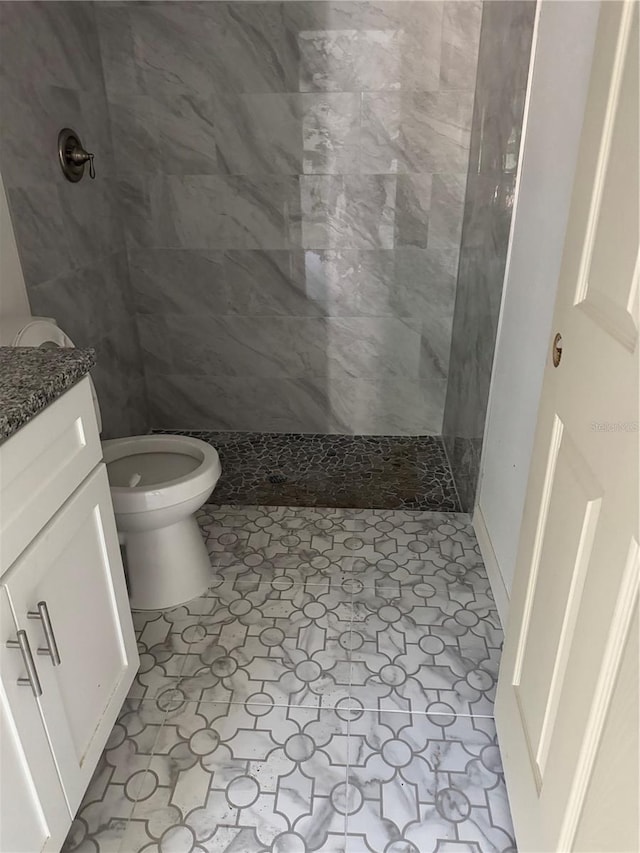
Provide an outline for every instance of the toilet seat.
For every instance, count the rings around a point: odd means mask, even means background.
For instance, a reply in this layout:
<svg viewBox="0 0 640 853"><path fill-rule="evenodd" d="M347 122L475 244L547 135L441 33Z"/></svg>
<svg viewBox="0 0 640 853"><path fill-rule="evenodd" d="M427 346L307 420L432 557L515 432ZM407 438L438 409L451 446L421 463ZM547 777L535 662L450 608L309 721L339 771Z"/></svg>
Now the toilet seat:
<svg viewBox="0 0 640 853"><path fill-rule="evenodd" d="M221 467L217 451L210 445L198 439L180 435L143 435L103 441L104 460L110 473L110 463L125 462L124 466L119 466L119 474L135 476L137 467L135 457L145 454L157 457L150 466L145 466L146 471L155 468L154 477L150 483L148 477L143 477L139 485L130 485L128 476L124 485L115 485L111 481L111 491L115 514L134 513L166 508L191 499L200 494L209 493L221 475ZM171 456L185 456L197 461L195 466L185 466L186 472L181 476L175 477L163 473ZM129 457L132 461L129 470L126 461Z"/></svg>
<svg viewBox="0 0 640 853"><path fill-rule="evenodd" d="M183 435L154 434L102 441L103 458L109 474L111 496L119 538L124 550L130 602L133 609L158 610L173 607L204 594L210 583L211 563L195 514L211 494L221 475L221 464L216 450L204 441ZM0 346L72 347L73 343L53 319L38 317L0 318ZM100 410L94 388L91 382L97 420L100 425Z"/></svg>

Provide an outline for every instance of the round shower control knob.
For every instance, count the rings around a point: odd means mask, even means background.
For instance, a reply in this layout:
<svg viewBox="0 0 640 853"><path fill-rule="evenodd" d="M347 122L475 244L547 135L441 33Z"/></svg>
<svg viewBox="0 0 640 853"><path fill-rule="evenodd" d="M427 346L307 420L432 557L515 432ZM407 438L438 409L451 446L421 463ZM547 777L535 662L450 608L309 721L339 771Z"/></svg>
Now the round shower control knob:
<svg viewBox="0 0 640 853"><path fill-rule="evenodd" d="M63 128L60 132L58 138L58 157L64 175L70 182L78 182L83 177L85 164L89 162L89 172L91 179L95 178L95 172L93 164L94 155L84 149L77 133L69 128Z"/></svg>

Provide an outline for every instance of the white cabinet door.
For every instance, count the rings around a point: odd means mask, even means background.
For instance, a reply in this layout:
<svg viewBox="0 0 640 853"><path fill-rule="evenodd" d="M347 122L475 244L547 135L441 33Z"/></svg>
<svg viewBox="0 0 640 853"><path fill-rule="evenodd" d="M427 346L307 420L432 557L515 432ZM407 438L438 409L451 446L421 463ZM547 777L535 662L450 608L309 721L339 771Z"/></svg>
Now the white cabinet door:
<svg viewBox="0 0 640 853"><path fill-rule="evenodd" d="M38 701L70 810L75 814L138 667L138 658L105 466L101 463L56 515L3 578L18 628L26 631L37 662L43 692ZM56 663L55 646L60 655Z"/></svg>
<svg viewBox="0 0 640 853"><path fill-rule="evenodd" d="M71 824L72 817L67 805L41 718L37 701L30 687L17 682L27 675L20 649L7 647L7 643L16 640L16 628L6 595L0 589L0 663L2 679L0 687L0 777L2 784L0 795L0 853L42 853L59 850Z"/></svg>

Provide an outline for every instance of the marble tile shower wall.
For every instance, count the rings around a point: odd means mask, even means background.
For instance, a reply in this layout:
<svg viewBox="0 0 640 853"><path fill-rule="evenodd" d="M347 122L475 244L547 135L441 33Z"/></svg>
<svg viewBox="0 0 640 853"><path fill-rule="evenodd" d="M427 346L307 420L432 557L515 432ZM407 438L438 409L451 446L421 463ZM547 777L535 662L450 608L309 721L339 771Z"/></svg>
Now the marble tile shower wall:
<svg viewBox="0 0 640 853"><path fill-rule="evenodd" d="M54 317L79 346L96 346L99 362L92 372L101 401L105 437L144 432L148 427L144 379L129 280L124 235L118 211L108 115L94 11L89 3L49 2L1 2L0 7L0 164L32 313ZM97 179L71 184L64 179L56 160L56 141L60 128L71 125L96 155Z"/></svg>
<svg viewBox="0 0 640 853"><path fill-rule="evenodd" d="M483 7L476 94L453 329L451 355L443 431L445 443L463 510L472 511L480 468L480 458L501 300L514 196L536 3L530 0L508 2L487 2Z"/></svg>
<svg viewBox="0 0 640 853"><path fill-rule="evenodd" d="M125 149L118 161L119 192L151 407L154 427L272 431L419 434L441 432L469 148L481 10L480 2L236 2L100 3L96 9L114 144Z"/></svg>

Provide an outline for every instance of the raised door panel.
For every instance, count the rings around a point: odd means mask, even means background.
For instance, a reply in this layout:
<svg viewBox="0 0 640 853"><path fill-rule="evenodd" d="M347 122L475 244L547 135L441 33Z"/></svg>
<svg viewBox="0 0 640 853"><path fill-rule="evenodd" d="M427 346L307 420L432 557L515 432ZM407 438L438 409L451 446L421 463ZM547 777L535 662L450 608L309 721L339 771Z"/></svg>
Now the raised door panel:
<svg viewBox="0 0 640 853"><path fill-rule="evenodd" d="M574 848L582 853L597 853L609 849L623 850L625 846L634 851L640 850L640 826L638 820L638 804L640 800L640 722L637 698L640 693L639 674L639 640L638 603L636 598L619 634L619 657L614 647L609 661L611 682L604 695L605 701L594 727L594 736L585 745L588 751L586 757L592 764L592 771L586 774L582 819L577 826ZM622 608L617 615L624 620L626 607L622 601ZM629 738L620 737L620 732L629 732Z"/></svg>
<svg viewBox="0 0 640 853"><path fill-rule="evenodd" d="M17 682L27 676L20 650L8 647L7 642L16 639L16 629L7 598L0 589L0 663L2 678L0 689L0 777L2 781L2 795L0 799L0 853L44 853L58 850L72 821L48 742L36 699L30 687Z"/></svg>
<svg viewBox="0 0 640 853"><path fill-rule="evenodd" d="M46 728L71 812L77 808L135 674L138 658L105 467L101 463L19 560L5 579L18 626L28 632L32 647L45 650L53 646L42 619L28 618L28 612L37 613L40 601L45 603L60 661L57 665L51 655L40 654L38 660L43 693L39 699Z"/></svg>
<svg viewBox="0 0 640 853"><path fill-rule="evenodd" d="M522 725L525 732L538 787L542 787L552 732L569 659L570 646L581 603L586 576L598 523L603 489L589 465L568 434L561 420L555 417L541 506L513 679Z"/></svg>
<svg viewBox="0 0 640 853"><path fill-rule="evenodd" d="M600 110L594 110L589 122L599 121L603 126L598 145L591 150L595 159L593 192L584 210L587 214L584 245L581 254L574 259L580 263L574 301L598 324L630 351L634 352L638 336L638 257L634 241L640 229L638 198L640 193L638 168L628 168L638 157L640 146L637 104L640 98L638 69L639 63L637 29L637 7L629 24L632 36L622 29L610 37L618 39L618 55L611 70L608 95L600 100ZM617 22L612 18L605 23L613 29ZM606 62L605 58L596 56L596 62Z"/></svg>

